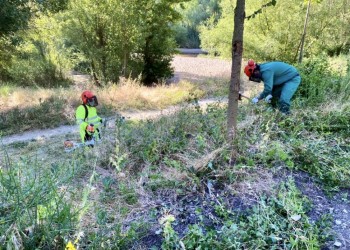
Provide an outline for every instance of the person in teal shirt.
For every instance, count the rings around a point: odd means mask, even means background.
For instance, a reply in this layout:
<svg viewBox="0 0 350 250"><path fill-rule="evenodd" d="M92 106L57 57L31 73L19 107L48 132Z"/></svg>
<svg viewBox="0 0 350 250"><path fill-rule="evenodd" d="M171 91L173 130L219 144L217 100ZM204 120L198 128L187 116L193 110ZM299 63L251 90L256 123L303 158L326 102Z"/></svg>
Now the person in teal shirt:
<svg viewBox="0 0 350 250"><path fill-rule="evenodd" d="M269 103L274 99L278 100L279 109L282 113L286 114L290 114L290 101L297 89L301 81L301 78L296 68L286 63L277 61L258 64L250 59L245 67L244 71L251 81L258 82L264 81L264 89L262 93L256 97L252 99L252 103L257 103L261 100L265 99L264 100Z"/></svg>

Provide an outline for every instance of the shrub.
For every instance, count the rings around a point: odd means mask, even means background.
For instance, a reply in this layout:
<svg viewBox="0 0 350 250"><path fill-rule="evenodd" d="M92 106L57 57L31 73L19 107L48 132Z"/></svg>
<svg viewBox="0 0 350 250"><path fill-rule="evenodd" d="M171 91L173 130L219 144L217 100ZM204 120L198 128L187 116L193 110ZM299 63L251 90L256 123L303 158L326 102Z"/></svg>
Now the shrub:
<svg viewBox="0 0 350 250"><path fill-rule="evenodd" d="M322 103L330 98L334 97L341 92L341 81L340 77L331 71L327 58L321 57L317 58L313 58L306 60L300 65L298 67L302 80L302 81L295 96L299 98L308 105L318 105Z"/></svg>
<svg viewBox="0 0 350 250"><path fill-rule="evenodd" d="M64 78L63 74L59 72L55 65L48 62L35 59L27 60L29 59L20 59L16 59L8 70L10 77L10 81L15 84L19 86L36 86L48 88L52 87L63 86L68 86L70 83L70 81Z"/></svg>

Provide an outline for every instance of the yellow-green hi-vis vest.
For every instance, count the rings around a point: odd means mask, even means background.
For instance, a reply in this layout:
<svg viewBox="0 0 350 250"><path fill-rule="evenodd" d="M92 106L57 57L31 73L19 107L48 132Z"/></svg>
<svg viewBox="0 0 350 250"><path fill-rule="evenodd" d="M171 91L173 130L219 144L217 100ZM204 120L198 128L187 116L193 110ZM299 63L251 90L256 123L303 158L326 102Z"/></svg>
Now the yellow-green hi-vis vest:
<svg viewBox="0 0 350 250"><path fill-rule="evenodd" d="M86 127L90 124L94 124L95 131L94 136L96 140L99 136L99 132L96 130L100 127L102 119L97 115L97 110L95 107L91 107L87 105L84 106L87 108L88 115L85 120L86 112L86 111L83 105L81 105L77 108L76 113L76 123L79 127L80 134L82 142L84 142L84 139L86 131Z"/></svg>

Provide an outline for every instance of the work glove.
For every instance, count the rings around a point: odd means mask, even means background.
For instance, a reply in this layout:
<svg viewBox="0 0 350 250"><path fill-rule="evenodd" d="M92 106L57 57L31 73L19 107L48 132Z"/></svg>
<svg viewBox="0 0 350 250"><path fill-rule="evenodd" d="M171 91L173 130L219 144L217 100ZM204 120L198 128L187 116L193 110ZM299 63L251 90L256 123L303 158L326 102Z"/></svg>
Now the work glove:
<svg viewBox="0 0 350 250"><path fill-rule="evenodd" d="M255 104L259 102L259 101L258 97L254 97L252 100L252 103Z"/></svg>
<svg viewBox="0 0 350 250"><path fill-rule="evenodd" d="M266 97L265 98L264 100L266 101L264 102L271 103L272 95L270 94Z"/></svg>
<svg viewBox="0 0 350 250"><path fill-rule="evenodd" d="M95 132L94 125L95 124L89 124L86 128L87 133L91 135L92 134Z"/></svg>

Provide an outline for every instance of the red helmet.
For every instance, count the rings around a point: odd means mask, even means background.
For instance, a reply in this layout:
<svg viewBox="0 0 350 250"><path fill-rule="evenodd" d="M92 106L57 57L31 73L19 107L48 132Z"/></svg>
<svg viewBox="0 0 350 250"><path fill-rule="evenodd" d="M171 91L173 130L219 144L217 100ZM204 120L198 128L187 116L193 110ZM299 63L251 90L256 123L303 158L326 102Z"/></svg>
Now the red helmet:
<svg viewBox="0 0 350 250"><path fill-rule="evenodd" d="M250 60L249 58L248 63L245 67L244 72L249 78L252 74L252 73L256 67L256 63L251 59Z"/></svg>
<svg viewBox="0 0 350 250"><path fill-rule="evenodd" d="M87 104L93 107L97 106L98 104L97 98L96 97L92 92L87 90L88 91L84 91L81 96L83 103L83 104Z"/></svg>

